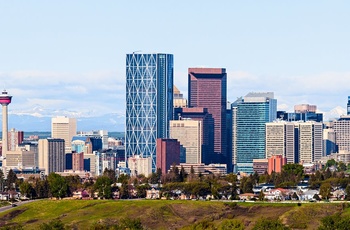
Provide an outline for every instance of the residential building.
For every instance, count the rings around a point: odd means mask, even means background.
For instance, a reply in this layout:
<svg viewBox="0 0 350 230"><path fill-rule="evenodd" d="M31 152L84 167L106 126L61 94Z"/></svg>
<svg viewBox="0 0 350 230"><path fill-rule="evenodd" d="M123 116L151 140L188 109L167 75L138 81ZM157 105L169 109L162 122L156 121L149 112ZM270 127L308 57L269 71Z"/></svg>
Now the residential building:
<svg viewBox="0 0 350 230"><path fill-rule="evenodd" d="M13 127L8 133L8 150L11 151L15 151L18 145L22 143L24 138L24 132L22 131L16 131Z"/></svg>
<svg viewBox="0 0 350 230"><path fill-rule="evenodd" d="M55 139L64 139L65 141L65 152L70 152L71 150L71 143L73 136L75 136L77 132L77 127L76 118L69 118L65 116L60 116L52 118L51 129L51 137Z"/></svg>
<svg viewBox="0 0 350 230"><path fill-rule="evenodd" d="M126 158L137 156L141 158L151 158L153 173L156 169L156 138L167 138L169 134L169 122L173 117L173 55L160 53L154 54L145 54L133 53L126 55L126 121L125 150Z"/></svg>
<svg viewBox="0 0 350 230"><path fill-rule="evenodd" d="M39 163L38 165L40 169L44 169L45 171L45 175L47 175L52 172L63 172L65 168L65 140L56 138L57 139L51 138L47 138L49 139L39 139L38 146L38 152L39 158L38 156Z"/></svg>
<svg viewBox="0 0 350 230"><path fill-rule="evenodd" d="M257 92L247 93L242 102L237 104L236 124L232 124L237 127L234 132L237 136L235 142L236 146L232 146L235 150L237 167L237 171L248 173L253 173L253 159L264 159L266 155L265 130L265 123L270 122L276 119L277 102L272 92L261 93Z"/></svg>
<svg viewBox="0 0 350 230"><path fill-rule="evenodd" d="M222 68L188 68L188 92L189 96L188 99L189 107L196 107L207 108L209 113L212 115L214 122L214 156L211 160L216 163L227 163L227 153L226 114L227 92L227 78L226 69Z"/></svg>
<svg viewBox="0 0 350 230"><path fill-rule="evenodd" d="M165 175L168 171L169 170L171 165L175 164L176 165L180 164L180 143L178 140L174 139L170 139L158 138L157 141L157 169L161 169L163 175Z"/></svg>

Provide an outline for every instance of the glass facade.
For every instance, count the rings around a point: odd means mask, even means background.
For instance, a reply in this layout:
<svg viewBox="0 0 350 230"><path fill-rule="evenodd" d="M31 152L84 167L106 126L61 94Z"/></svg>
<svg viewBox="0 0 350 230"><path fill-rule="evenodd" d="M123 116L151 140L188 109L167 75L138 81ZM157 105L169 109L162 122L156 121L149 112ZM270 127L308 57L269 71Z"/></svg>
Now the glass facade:
<svg viewBox="0 0 350 230"><path fill-rule="evenodd" d="M214 121L214 153L211 162L216 163L227 163L231 160L227 159L227 149L226 110L227 96L227 76L225 68L189 68L188 73L188 101L189 107L198 107L207 108L209 113L211 114Z"/></svg>
<svg viewBox="0 0 350 230"><path fill-rule="evenodd" d="M244 102L237 104L236 125L236 149L235 151L236 155L237 171L248 173L253 173L253 159L265 159L265 123L270 122L276 119L276 113L277 101L271 98L267 98L263 102L260 97L255 103L252 99L248 102Z"/></svg>
<svg viewBox="0 0 350 230"><path fill-rule="evenodd" d="M134 53L126 55L126 119L125 154L126 158L136 155L143 157L152 157L152 170L156 171L156 138L167 138L169 133L169 122L173 115L173 54L138 54Z"/></svg>

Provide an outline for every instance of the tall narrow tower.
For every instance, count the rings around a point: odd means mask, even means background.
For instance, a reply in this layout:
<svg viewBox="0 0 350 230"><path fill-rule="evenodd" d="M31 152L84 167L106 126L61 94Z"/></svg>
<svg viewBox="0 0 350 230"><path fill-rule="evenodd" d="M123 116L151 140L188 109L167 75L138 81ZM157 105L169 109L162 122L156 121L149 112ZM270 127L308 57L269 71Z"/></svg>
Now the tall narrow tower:
<svg viewBox="0 0 350 230"><path fill-rule="evenodd" d="M11 103L12 96L8 95L8 93L4 90L0 96L0 103L2 106L2 155L5 159L6 154L8 150L8 145L7 141L8 135L8 110L7 106Z"/></svg>

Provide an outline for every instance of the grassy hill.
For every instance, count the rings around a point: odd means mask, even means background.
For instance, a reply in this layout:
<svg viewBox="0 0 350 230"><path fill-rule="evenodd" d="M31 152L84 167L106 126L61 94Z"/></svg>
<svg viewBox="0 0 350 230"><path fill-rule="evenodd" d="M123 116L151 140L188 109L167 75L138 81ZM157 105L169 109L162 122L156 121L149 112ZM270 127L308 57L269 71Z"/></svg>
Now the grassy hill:
<svg viewBox="0 0 350 230"><path fill-rule="evenodd" d="M178 201L156 200L124 200L120 201L104 200L43 200L35 202L29 203L0 214L0 226L11 226L20 225L28 229L38 229L41 223L46 223L54 219L59 219L70 229L90 229L94 224L99 223L103 225L118 224L123 218L140 219L143 226L148 229L191 229L200 223L205 222L217 226L225 219L237 219L243 222L245 229L252 229L257 220L264 217L269 219L278 218L285 224L295 229L316 229L320 224L321 218L337 213L346 216L350 216L350 209L348 204L340 203L336 204L332 203L303 203L300 207L295 203L291 204L271 203L238 203L207 201Z"/></svg>

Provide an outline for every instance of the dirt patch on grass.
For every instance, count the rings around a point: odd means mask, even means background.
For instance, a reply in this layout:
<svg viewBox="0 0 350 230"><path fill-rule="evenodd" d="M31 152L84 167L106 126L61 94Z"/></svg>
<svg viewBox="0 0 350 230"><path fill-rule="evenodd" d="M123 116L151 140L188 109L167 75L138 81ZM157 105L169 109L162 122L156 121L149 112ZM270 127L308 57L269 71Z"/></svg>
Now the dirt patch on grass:
<svg viewBox="0 0 350 230"><path fill-rule="evenodd" d="M14 218L22 213L26 211L26 209L16 209L18 210L14 210L8 213L2 217L0 219L0 226L8 226L8 221L12 220Z"/></svg>

